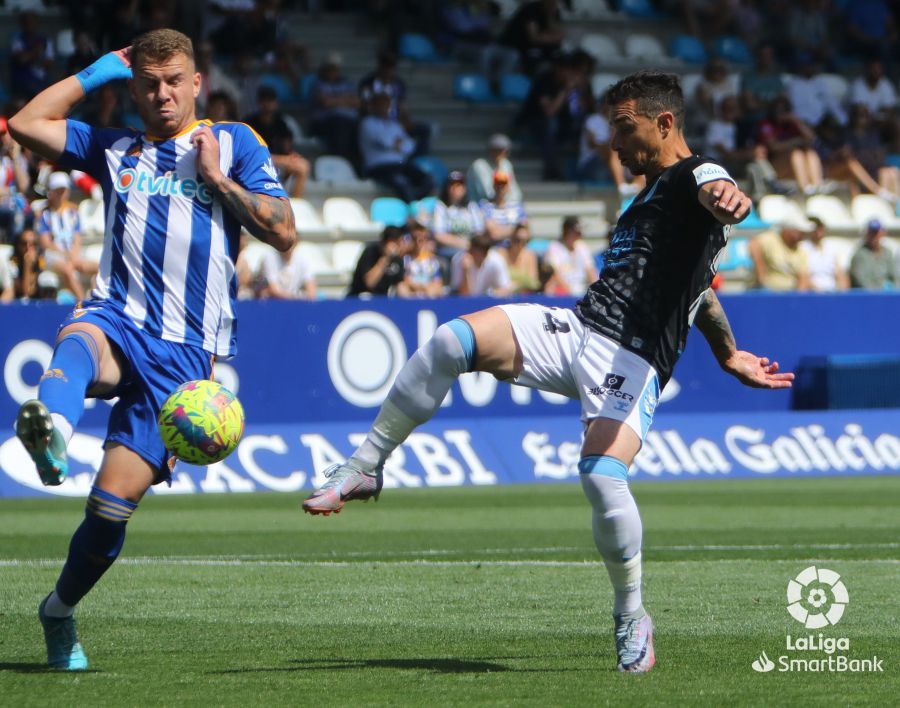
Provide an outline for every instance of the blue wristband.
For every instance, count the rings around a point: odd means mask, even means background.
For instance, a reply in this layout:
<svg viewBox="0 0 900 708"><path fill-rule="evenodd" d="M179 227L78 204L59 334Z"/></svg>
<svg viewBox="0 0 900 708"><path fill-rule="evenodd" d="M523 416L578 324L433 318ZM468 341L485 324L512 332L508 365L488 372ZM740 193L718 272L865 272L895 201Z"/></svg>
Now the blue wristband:
<svg viewBox="0 0 900 708"><path fill-rule="evenodd" d="M132 71L116 53L109 52L100 58L92 64L76 74L76 77L82 85L85 94L111 81L118 79L132 79Z"/></svg>

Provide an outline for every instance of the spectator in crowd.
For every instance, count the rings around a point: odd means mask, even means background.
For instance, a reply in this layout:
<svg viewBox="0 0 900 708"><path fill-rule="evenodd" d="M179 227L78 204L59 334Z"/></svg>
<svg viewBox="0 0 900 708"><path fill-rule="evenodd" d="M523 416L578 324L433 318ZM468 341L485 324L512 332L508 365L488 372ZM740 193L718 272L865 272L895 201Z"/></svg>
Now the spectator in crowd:
<svg viewBox="0 0 900 708"><path fill-rule="evenodd" d="M460 295L484 295L503 296L512 292L512 284L505 260L493 247L494 243L485 233L476 236L471 240L468 251L456 255L452 263L451 290Z"/></svg>
<svg viewBox="0 0 900 708"><path fill-rule="evenodd" d="M238 86L220 66L214 59L215 49L213 43L207 39L197 45L195 55L196 69L201 75L200 92L197 97L196 102L198 115L208 114L210 97L214 94L224 93L235 102L239 101L241 97L241 91Z"/></svg>
<svg viewBox="0 0 900 708"><path fill-rule="evenodd" d="M780 178L793 178L804 193L810 195L825 189L822 161L813 146L816 141L815 131L792 112L790 100L783 96L775 100L768 118L760 123L757 129L757 140L765 149Z"/></svg>
<svg viewBox="0 0 900 708"><path fill-rule="evenodd" d="M592 283L597 280L598 274L592 255L582 239L582 231L579 219L575 216L568 216L563 219L561 234L559 239L550 243L544 258L545 262L552 267L556 276L556 286L552 294L557 295L574 296L583 294Z"/></svg>
<svg viewBox="0 0 900 708"><path fill-rule="evenodd" d="M394 226L386 226L379 241L367 244L360 256L352 280L348 296L358 296L365 294L378 295L389 295L404 280L405 274L403 258L409 250L409 244L401 229Z"/></svg>
<svg viewBox="0 0 900 708"><path fill-rule="evenodd" d="M494 198L490 200L482 200L480 206L484 222L485 234L496 243L509 238L514 228L518 224L527 222L527 215L522 202L517 202L508 200L509 177L506 173L498 171L494 173L493 183L494 189Z"/></svg>
<svg viewBox="0 0 900 708"><path fill-rule="evenodd" d="M243 300L253 299L257 294L259 283L259 275L247 257L247 247L249 243L249 233L243 228L240 234L238 255L235 261L235 270L238 286L238 299ZM258 263L256 268L259 268Z"/></svg>
<svg viewBox="0 0 900 708"><path fill-rule="evenodd" d="M753 148L739 145L738 140L738 127L737 122L740 112L739 102L737 96L726 96L720 101L717 114L707 125L704 144L705 154L721 162L731 175L740 175L744 173L748 163L753 159L757 157Z"/></svg>
<svg viewBox="0 0 900 708"><path fill-rule="evenodd" d="M434 186L431 176L410 160L415 151L415 142L405 130L399 121L390 116L391 94L380 92L374 94L371 103L371 114L362 119L359 130L359 145L365 175L393 189L400 198L407 202L420 199L430 194Z"/></svg>
<svg viewBox="0 0 900 708"><path fill-rule="evenodd" d="M775 168L769 160L767 147L760 142L752 147L751 159L748 163L746 168L747 176L750 182L750 196L756 201L769 194L779 194L783 195L792 194L796 191L793 187L779 179Z"/></svg>
<svg viewBox="0 0 900 708"><path fill-rule="evenodd" d="M775 48L772 43L764 43L757 46L755 53L755 63L753 68L748 71L742 76L740 93L743 117L750 123L755 123L766 118L776 98L785 92L785 86L781 71L777 64Z"/></svg>
<svg viewBox="0 0 900 708"><path fill-rule="evenodd" d="M292 132L284 116L280 110L276 91L268 86L260 86L257 92L257 112L246 117L244 121L254 129L268 145L274 165L278 171L278 175L272 175L274 180L279 175L292 198L298 198L303 196L310 171L310 163L294 149Z"/></svg>
<svg viewBox="0 0 900 708"><path fill-rule="evenodd" d="M404 130L414 141L413 155L428 154L432 128L428 123L414 122L410 116L406 100L407 92L405 83L397 74L397 55L390 51L384 50L379 53L376 69L361 80L359 86L359 92L362 110L367 113L374 112L373 101L378 94L390 96L390 100L387 113L388 117L400 123Z"/></svg>
<svg viewBox="0 0 900 708"><path fill-rule="evenodd" d="M824 66L830 66L832 62L832 49L834 45L829 29L829 19L822 0L802 0L792 4L788 16L787 36L792 53L792 65L799 66L811 60Z"/></svg>
<svg viewBox="0 0 900 708"><path fill-rule="evenodd" d="M530 229L527 223L520 223L515 226L506 246L496 248L506 263L511 283L511 294L531 293L541 292L541 284L537 254L527 247L531 237Z"/></svg>
<svg viewBox="0 0 900 708"><path fill-rule="evenodd" d="M12 35L10 42L10 89L12 94L24 98L29 99L49 85L50 75L55 57L53 42L38 30L38 16L33 12L22 12L19 16L20 30Z"/></svg>
<svg viewBox="0 0 900 708"><path fill-rule="evenodd" d="M89 104L84 113L82 120L100 128L122 128L125 124L125 114L122 108L118 88L112 84L105 84L91 95Z"/></svg>
<svg viewBox="0 0 900 708"><path fill-rule="evenodd" d="M729 74L727 65L722 59L714 58L708 62L704 69L702 77L694 91L693 100L686 103L690 108L688 122L692 129L700 134L704 133L709 122L713 120L718 113L721 102L727 97L738 96L740 92L739 76L735 74Z"/></svg>
<svg viewBox="0 0 900 708"><path fill-rule="evenodd" d="M873 122L865 104L859 103L852 106L850 110L850 124L846 139L846 144L849 151L847 170L865 188L892 203L896 203L900 197L900 171L897 167L886 165L886 153L880 130ZM855 192L855 184L851 184L851 191Z"/></svg>
<svg viewBox="0 0 900 708"><path fill-rule="evenodd" d="M75 32L74 39L74 52L66 59L66 73L70 75L74 74L90 65L99 58L96 46L90 34L85 30L80 30Z"/></svg>
<svg viewBox="0 0 900 708"><path fill-rule="evenodd" d="M358 163L357 138L359 115L359 97L354 86L342 73L342 56L337 52L329 52L310 88L311 115L309 125L310 133L322 139L328 153L341 156L353 163Z"/></svg>
<svg viewBox="0 0 900 708"><path fill-rule="evenodd" d="M238 120L237 104L227 93L221 92L214 92L207 95L206 112L206 118L214 123L224 121L234 121Z"/></svg>
<svg viewBox="0 0 900 708"><path fill-rule="evenodd" d="M896 24L886 0L854 0L844 5L845 18L842 26L846 35L846 46L850 51L863 58L878 57L884 61L890 61L898 37Z"/></svg>
<svg viewBox="0 0 900 708"><path fill-rule="evenodd" d="M432 242L426 225L414 221L409 228L410 245L408 253L403 256L404 272L404 278L397 286L397 296L410 298L437 297L443 294L443 279L440 262L435 255Z"/></svg>
<svg viewBox="0 0 900 708"><path fill-rule="evenodd" d="M479 65L481 73L488 78L496 93L499 83L499 76L514 71L518 62L519 55L517 50L501 44L496 40L494 30L494 13L490 0L453 0L442 4L440 12L442 23L440 38L444 44L449 44L453 55L465 61L473 60Z"/></svg>
<svg viewBox="0 0 900 708"><path fill-rule="evenodd" d="M820 66L810 58L800 66L798 74L791 76L787 83L787 94L797 118L813 129L820 130L826 121L845 127L848 121L846 112L833 95L825 78L820 71Z"/></svg>
<svg viewBox="0 0 900 708"><path fill-rule="evenodd" d="M862 243L852 256L850 264L850 281L852 287L870 290L880 290L894 288L898 285L897 265L895 261L895 255L883 242L886 231L880 221L875 218L868 222Z"/></svg>
<svg viewBox="0 0 900 708"><path fill-rule="evenodd" d="M14 252L11 262L13 273L15 294L16 298L25 299L34 299L39 297L39 292L38 278L43 269L43 260L41 256L37 234L32 229L26 229L19 234L15 243Z"/></svg>
<svg viewBox="0 0 900 708"><path fill-rule="evenodd" d="M846 290L849 286L849 279L845 270L841 264L841 255L839 249L835 248L833 241L825 241L826 227L820 218L814 216L809 218L813 228L807 239L801 242L800 246L806 253L810 283L812 290L819 292L832 292L840 290Z"/></svg>
<svg viewBox="0 0 900 708"><path fill-rule="evenodd" d="M46 269L56 273L78 302L86 296L81 276L90 277L98 272L98 264L83 258L81 251L81 230L77 206L69 200L71 182L66 172L57 171L50 175L48 182L47 204L40 214L36 226L40 246L43 253Z"/></svg>
<svg viewBox="0 0 900 708"><path fill-rule="evenodd" d="M586 120L582 129L576 175L579 181L595 182L608 177L614 182L620 195L624 197L636 194L642 189L645 183L643 176L634 177L622 164L616 152L610 146L611 134L605 102L597 101L594 112Z"/></svg>
<svg viewBox="0 0 900 708"><path fill-rule="evenodd" d="M214 3L223 11L224 19L218 27L210 33L210 38L218 52L223 55L231 55L239 48L261 58L274 50L280 39L278 19L279 0L254 0L253 2L240 4L221 2Z"/></svg>
<svg viewBox="0 0 900 708"><path fill-rule="evenodd" d="M466 183L468 198L477 203L485 199L493 199L494 195L493 177L496 172L505 173L509 178L507 198L511 201L522 201L523 197L521 189L517 181L513 165L509 159L509 155L512 144L509 138L505 134L497 133L490 137L488 143L488 157L476 159L467 170Z"/></svg>
<svg viewBox="0 0 900 708"><path fill-rule="evenodd" d="M749 251L753 262L754 286L774 291L804 291L810 288L807 252L800 248L800 243L812 229L812 223L805 219L796 218L787 220L781 224L779 231L770 230L757 235L749 242Z"/></svg>
<svg viewBox="0 0 900 708"><path fill-rule="evenodd" d="M476 234L484 232L484 217L478 204L467 199L465 177L462 172L455 170L449 173L440 199L435 205L431 225L432 232L437 245L437 255L448 264L457 253L467 250L471 239Z"/></svg>
<svg viewBox="0 0 900 708"><path fill-rule="evenodd" d="M730 32L734 22L735 2L722 2L718 0L666 0L665 6L672 11L679 11L690 33L695 36L704 39L710 39Z"/></svg>
<svg viewBox="0 0 900 708"><path fill-rule="evenodd" d="M257 94L260 87L260 73L253 55L246 51L241 50L236 56L229 76L237 87L240 93L237 105L244 106L254 105L257 100Z"/></svg>
<svg viewBox="0 0 900 708"><path fill-rule="evenodd" d="M519 6L507 23L500 36L500 43L518 51L520 64L524 72L533 76L543 63L555 57L560 51L566 36L558 0L531 0Z"/></svg>
<svg viewBox="0 0 900 708"><path fill-rule="evenodd" d="M0 303L7 303L12 301L15 297L15 286L12 266L8 258L0 254Z"/></svg>
<svg viewBox="0 0 900 708"><path fill-rule="evenodd" d="M279 251L275 249L268 249L261 265L262 285L259 297L286 300L315 300L317 295L315 278L310 264L299 247L299 238L288 251Z"/></svg>
<svg viewBox="0 0 900 708"><path fill-rule="evenodd" d="M26 225L26 217L29 210L26 198L31 182L27 160L20 145L14 141L7 129L6 119L0 116L0 243L13 243Z"/></svg>
<svg viewBox="0 0 900 708"><path fill-rule="evenodd" d="M898 95L891 81L885 76L882 62L878 59L871 59L866 63L863 75L854 79L849 89L849 102L852 110L855 106L862 105L866 107L874 124L879 130L884 140L896 148L900 137L900 125L898 125Z"/></svg>
<svg viewBox="0 0 900 708"><path fill-rule="evenodd" d="M516 119L517 124L529 127L541 144L543 167L543 179L548 180L559 180L563 175L560 164L560 149L568 142L578 141L584 120L594 110L592 93L589 85L580 69L579 60L571 55L560 55L554 62L553 66L538 76L534 81Z"/></svg>

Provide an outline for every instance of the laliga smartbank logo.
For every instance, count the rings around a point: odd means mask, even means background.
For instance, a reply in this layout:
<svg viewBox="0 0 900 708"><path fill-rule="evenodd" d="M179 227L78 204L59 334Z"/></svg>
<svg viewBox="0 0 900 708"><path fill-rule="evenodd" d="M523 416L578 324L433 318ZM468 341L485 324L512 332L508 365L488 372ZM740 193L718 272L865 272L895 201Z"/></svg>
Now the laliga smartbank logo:
<svg viewBox="0 0 900 708"><path fill-rule="evenodd" d="M132 168L125 168L118 173L114 182L115 191L123 194L134 191L152 196L156 195L165 196L178 196L190 199L196 199L202 203L210 205L213 201L213 195L209 187L204 183L192 178L179 179L175 174L170 171L161 176L154 176L146 172Z"/></svg>
<svg viewBox="0 0 900 708"><path fill-rule="evenodd" d="M883 672L883 660L877 657L857 658L849 656L850 640L846 637L831 637L821 632L804 636L786 635L785 652L804 652L800 655L783 654L771 660L764 650L751 664L753 670L760 673L768 673L776 669L780 672ZM787 610L791 617L808 629L818 629L835 625L840 620L849 601L848 591L839 574L829 569L810 566L789 581L787 588Z"/></svg>

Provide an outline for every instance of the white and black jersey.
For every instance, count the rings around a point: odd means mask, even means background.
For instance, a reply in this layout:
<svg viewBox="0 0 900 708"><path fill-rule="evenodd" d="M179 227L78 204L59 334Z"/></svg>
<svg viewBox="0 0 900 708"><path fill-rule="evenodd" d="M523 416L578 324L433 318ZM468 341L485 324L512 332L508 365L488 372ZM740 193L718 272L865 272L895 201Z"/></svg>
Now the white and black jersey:
<svg viewBox="0 0 900 708"><path fill-rule="evenodd" d="M663 386L671 376L673 367L683 350L699 299L709 287L715 271L719 254L726 244L729 229L718 221L698 200L698 191L703 184L720 179L733 180L722 166L707 158L692 155L667 168L638 194L616 224L599 278L576 305L576 312L585 324L644 358L656 369Z"/></svg>

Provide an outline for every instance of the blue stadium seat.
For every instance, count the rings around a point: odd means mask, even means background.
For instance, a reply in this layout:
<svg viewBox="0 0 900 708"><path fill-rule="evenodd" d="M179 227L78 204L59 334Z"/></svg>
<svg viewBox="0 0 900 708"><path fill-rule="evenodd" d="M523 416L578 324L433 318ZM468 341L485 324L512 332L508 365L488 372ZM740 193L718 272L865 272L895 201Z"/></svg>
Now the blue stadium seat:
<svg viewBox="0 0 900 708"><path fill-rule="evenodd" d="M550 242L549 239L533 238L529 240L527 248L532 251L533 251L539 256L543 256L546 252Z"/></svg>
<svg viewBox="0 0 900 708"><path fill-rule="evenodd" d="M305 102L309 100L311 88L315 78L315 74L306 74L300 79L297 97L298 101Z"/></svg>
<svg viewBox="0 0 900 708"><path fill-rule="evenodd" d="M423 155L413 158L413 163L423 170L431 175L437 188L440 189L445 181L449 171L447 166L440 157L428 155Z"/></svg>
<svg viewBox="0 0 900 708"><path fill-rule="evenodd" d="M715 39L714 48L716 56L734 64L748 65L753 63L753 56L747 44L740 37L726 36Z"/></svg>
<svg viewBox="0 0 900 708"><path fill-rule="evenodd" d="M373 200L370 210L370 217L373 222L380 222L386 225L399 226L403 226L406 224L408 215L408 208L406 203L400 199L392 197L380 197Z"/></svg>
<svg viewBox="0 0 900 708"><path fill-rule="evenodd" d="M665 17L665 14L657 10L649 0L619 0L618 5L618 10L631 17L656 19Z"/></svg>
<svg viewBox="0 0 900 708"><path fill-rule="evenodd" d="M753 263L749 253L749 238L744 237L730 238L725 253L718 266L718 272L732 271L741 268L751 268Z"/></svg>
<svg viewBox="0 0 900 708"><path fill-rule="evenodd" d="M416 201L410 202L408 206L410 217L417 220L422 212L430 219L433 214L438 197L434 196L428 196Z"/></svg>
<svg viewBox="0 0 900 708"><path fill-rule="evenodd" d="M285 78L280 75L272 73L265 73L260 76L259 81L259 86L267 86L273 89L276 93L279 102L283 104L290 104L296 102L299 97L295 96L293 87Z"/></svg>
<svg viewBox="0 0 900 708"><path fill-rule="evenodd" d="M398 47L398 52L400 57L416 61L433 63L445 60L437 52L433 43L428 37L422 34L414 33L406 33L399 36Z"/></svg>
<svg viewBox="0 0 900 708"><path fill-rule="evenodd" d="M751 211L743 221L736 225L736 229L762 229L771 227L769 223L761 219L755 207L751 207Z"/></svg>
<svg viewBox="0 0 900 708"><path fill-rule="evenodd" d="M486 78L479 74L467 73L457 75L454 80L454 97L472 103L488 103L496 101L495 97Z"/></svg>
<svg viewBox="0 0 900 708"><path fill-rule="evenodd" d="M673 56L685 62L693 64L705 64L708 59L707 53L705 48L700 40L690 35L677 35L672 39L669 49L669 53Z"/></svg>
<svg viewBox="0 0 900 708"><path fill-rule="evenodd" d="M501 75L500 84L500 95L503 100L518 102L524 101L528 94L531 88L531 80L527 75L515 73L509 73Z"/></svg>
<svg viewBox="0 0 900 708"><path fill-rule="evenodd" d="M891 167L900 168L900 154L890 154L885 156L885 166Z"/></svg>

